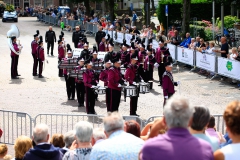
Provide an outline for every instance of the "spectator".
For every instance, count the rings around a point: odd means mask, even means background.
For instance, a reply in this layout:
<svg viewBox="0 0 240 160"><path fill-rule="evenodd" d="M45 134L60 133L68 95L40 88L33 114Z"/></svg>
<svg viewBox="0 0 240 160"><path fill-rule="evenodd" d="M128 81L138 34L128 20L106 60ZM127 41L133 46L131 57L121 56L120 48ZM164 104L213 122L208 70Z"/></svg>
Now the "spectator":
<svg viewBox="0 0 240 160"><path fill-rule="evenodd" d="M128 13L124 19L124 25L129 28L130 28L130 19Z"/></svg>
<svg viewBox="0 0 240 160"><path fill-rule="evenodd" d="M34 128L33 133L33 139L36 144L33 149L30 149L25 155L23 159L24 160L44 160L48 159L55 160L62 160L62 156L63 156L59 148L55 148L52 144L48 143L49 138L48 127L46 124L39 124Z"/></svg>
<svg viewBox="0 0 240 160"><path fill-rule="evenodd" d="M236 59L238 56L237 48L235 47L233 47L232 50L232 54L228 54L227 57L231 60L236 60ZM232 80L231 84L236 84L237 82L237 80L233 79Z"/></svg>
<svg viewBox="0 0 240 160"><path fill-rule="evenodd" d="M222 46L221 44L221 50L213 50L217 53L221 53L221 57L227 58L228 52L229 54L229 49L228 44L226 38L227 37L221 37L221 42Z"/></svg>
<svg viewBox="0 0 240 160"><path fill-rule="evenodd" d="M238 52L240 55L240 46L238 46Z"/></svg>
<svg viewBox="0 0 240 160"><path fill-rule="evenodd" d="M146 38L148 35L148 29L146 27L143 32L140 36L142 38Z"/></svg>
<svg viewBox="0 0 240 160"><path fill-rule="evenodd" d="M226 141L222 134L216 131L214 127L215 127L215 118L212 116L211 115L206 131L205 129L205 134L208 136L214 137L218 140L219 146L221 143L225 143Z"/></svg>
<svg viewBox="0 0 240 160"><path fill-rule="evenodd" d="M205 47L206 47L203 39L201 37L200 42L199 48L198 46L196 49L196 50L200 52L205 53Z"/></svg>
<svg viewBox="0 0 240 160"><path fill-rule="evenodd" d="M75 129L76 135L75 133L76 139L73 143L71 147L71 149L75 149L73 150L71 150L64 154L63 160L88 160L92 149L91 140L92 135L93 131L93 126L88 122L84 121L80 121L75 125Z"/></svg>
<svg viewBox="0 0 240 160"><path fill-rule="evenodd" d="M146 25L143 25L141 31L142 34L146 28Z"/></svg>
<svg viewBox="0 0 240 160"><path fill-rule="evenodd" d="M121 25L120 27L119 22L116 22L115 27L115 31L120 32L121 30Z"/></svg>
<svg viewBox="0 0 240 160"><path fill-rule="evenodd" d="M215 43L214 42L210 42L209 44L209 48L205 50L207 51L204 52L215 55L217 54L214 52L215 48Z"/></svg>
<svg viewBox="0 0 240 160"><path fill-rule="evenodd" d="M232 140L229 136L227 132L224 136L224 139L227 141L225 143L221 144L221 148L227 145L232 144Z"/></svg>
<svg viewBox="0 0 240 160"><path fill-rule="evenodd" d="M188 100L184 98L177 95L172 96L164 107L164 114L163 121L167 126L168 130L166 134L160 135L154 138L152 138L146 141L142 149L142 153L140 156L142 160L158 160L162 158L168 160L182 159L183 160L187 159L190 160L213 160L213 154L210 145L206 142L200 139L197 139L190 134L188 130L188 125L191 121L191 118L193 113L193 109L189 104Z"/></svg>
<svg viewBox="0 0 240 160"><path fill-rule="evenodd" d="M51 15L54 19L56 16L56 15L53 11Z"/></svg>
<svg viewBox="0 0 240 160"><path fill-rule="evenodd" d="M104 129L100 128L95 128L93 131L92 139L91 142L93 143L91 143L94 147L94 145L103 141L106 139L106 136L104 132Z"/></svg>
<svg viewBox="0 0 240 160"><path fill-rule="evenodd" d="M129 31L126 26L123 26L122 31L124 33L129 33Z"/></svg>
<svg viewBox="0 0 240 160"><path fill-rule="evenodd" d="M102 40L102 38L106 36L106 33L101 30L103 30L102 26L99 26L98 28L98 32L96 33L95 40L96 44L97 43L98 49L99 51L99 45Z"/></svg>
<svg viewBox="0 0 240 160"><path fill-rule="evenodd" d="M201 38L200 37L196 37L196 47L199 47L200 45L200 40Z"/></svg>
<svg viewBox="0 0 240 160"><path fill-rule="evenodd" d="M137 17L137 15L135 11L133 11L132 14L133 14L132 21L131 25L132 27L136 25Z"/></svg>
<svg viewBox="0 0 240 160"><path fill-rule="evenodd" d="M172 39L170 38L174 37L175 33L175 26L172 26L171 29L168 34L169 35L169 39Z"/></svg>
<svg viewBox="0 0 240 160"><path fill-rule="evenodd" d="M196 44L195 39L196 38L191 38L191 43L190 43L188 48L191 49L195 49Z"/></svg>
<svg viewBox="0 0 240 160"><path fill-rule="evenodd" d="M73 20L78 20L78 16L75 12L73 18L75 19Z"/></svg>
<svg viewBox="0 0 240 160"><path fill-rule="evenodd" d="M191 40L190 33L186 33L186 37L180 44L181 48L182 47L188 48L188 46L191 42Z"/></svg>
<svg viewBox="0 0 240 160"><path fill-rule="evenodd" d="M116 159L133 160L138 159L138 153L142 146L144 141L131 134L127 133L123 131L124 127L124 122L122 116L117 112L112 112L114 113L109 113L108 116L103 119L104 127L105 132L108 138L100 143L99 143L94 146L90 156L90 160L97 160Z"/></svg>
<svg viewBox="0 0 240 160"><path fill-rule="evenodd" d="M96 23L98 22L98 18L96 14L94 14L93 17L93 22Z"/></svg>
<svg viewBox="0 0 240 160"><path fill-rule="evenodd" d="M219 149L219 145L218 140L214 137L210 137L204 134L205 129L207 126L210 119L210 116L209 109L205 107L195 107L195 112L194 112L191 126L190 131L193 135L194 137L205 140L207 142L211 145L213 152Z"/></svg>
<svg viewBox="0 0 240 160"><path fill-rule="evenodd" d="M22 160L27 151L32 148L32 141L29 137L25 136L19 136L16 140L14 146L15 154L15 158L12 160Z"/></svg>
<svg viewBox="0 0 240 160"><path fill-rule="evenodd" d="M141 131L140 130L140 126L137 122L133 120L128 120L130 121L126 121L124 127L125 132L129 133L139 138L140 138Z"/></svg>
<svg viewBox="0 0 240 160"><path fill-rule="evenodd" d="M214 154L214 159L217 160L239 160L240 154L240 124L240 102L238 101L234 101L229 104L228 105L224 112L224 115L223 115L226 126L226 129L230 138L231 138L233 143L226 146L225 146L219 150L217 150Z"/></svg>
<svg viewBox="0 0 240 160"><path fill-rule="evenodd" d="M174 31L174 36L171 38L169 42L172 44L177 46L178 45L181 43L181 37L179 35L177 30Z"/></svg>
<svg viewBox="0 0 240 160"><path fill-rule="evenodd" d="M63 139L65 144L65 148L64 146L63 150L68 151L70 148L75 139L75 131L73 130L70 131L64 134L64 138Z"/></svg>
<svg viewBox="0 0 240 160"><path fill-rule="evenodd" d="M204 49L206 53L206 49L207 50L211 47L209 45L211 44L209 42L205 42L205 49Z"/></svg>
<svg viewBox="0 0 240 160"><path fill-rule="evenodd" d="M136 35L140 35L139 29L138 31L136 27L137 26L133 26L130 32L130 29L129 31L130 33Z"/></svg>
<svg viewBox="0 0 240 160"><path fill-rule="evenodd" d="M149 41L152 42L152 40L156 39L156 35L154 34L152 29L150 29L149 32Z"/></svg>
<svg viewBox="0 0 240 160"><path fill-rule="evenodd" d="M167 42L167 37L163 34L165 34L165 31L161 31L159 36L157 37L159 37L159 41L164 42L164 43Z"/></svg>
<svg viewBox="0 0 240 160"><path fill-rule="evenodd" d="M65 145L63 138L63 135L61 134L54 134L51 139L50 142L51 145L52 143L54 147L56 147L63 148Z"/></svg>
<svg viewBox="0 0 240 160"><path fill-rule="evenodd" d="M8 152L8 148L6 144L0 144L0 159L2 159L6 156Z"/></svg>

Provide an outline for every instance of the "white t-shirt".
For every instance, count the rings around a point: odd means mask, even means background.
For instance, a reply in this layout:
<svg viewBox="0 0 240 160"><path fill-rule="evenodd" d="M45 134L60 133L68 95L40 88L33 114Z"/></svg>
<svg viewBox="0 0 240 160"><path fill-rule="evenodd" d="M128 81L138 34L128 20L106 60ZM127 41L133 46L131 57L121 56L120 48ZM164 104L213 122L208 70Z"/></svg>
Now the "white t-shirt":
<svg viewBox="0 0 240 160"><path fill-rule="evenodd" d="M234 59L238 56L237 55L232 53L230 56L231 61L232 60L236 60Z"/></svg>
<svg viewBox="0 0 240 160"><path fill-rule="evenodd" d="M225 160L239 160L240 158L240 143L235 143L237 144L230 144L226 146L224 146L224 147L220 149L224 155Z"/></svg>

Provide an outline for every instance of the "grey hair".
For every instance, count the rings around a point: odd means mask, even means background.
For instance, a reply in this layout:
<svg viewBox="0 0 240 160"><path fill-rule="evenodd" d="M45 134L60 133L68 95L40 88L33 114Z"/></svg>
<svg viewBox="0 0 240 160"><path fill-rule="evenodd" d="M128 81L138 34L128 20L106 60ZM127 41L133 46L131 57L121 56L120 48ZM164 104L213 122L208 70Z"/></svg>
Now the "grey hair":
<svg viewBox="0 0 240 160"><path fill-rule="evenodd" d="M67 148L71 147L72 144L75 139L75 133L77 133L73 130L69 131L68 132L64 134L64 139L63 139L65 143L65 147Z"/></svg>
<svg viewBox="0 0 240 160"><path fill-rule="evenodd" d="M48 140L48 126L45 124L37 124L33 130L33 139L36 144L43 142L47 142Z"/></svg>
<svg viewBox="0 0 240 160"><path fill-rule="evenodd" d="M83 121L78 122L75 126L75 129L76 133L75 133L77 140L77 141L82 142L89 142L91 141L91 137L93 132L93 128L92 124L88 123L90 122Z"/></svg>
<svg viewBox="0 0 240 160"><path fill-rule="evenodd" d="M237 48L235 47L233 47L232 50L233 51L237 52Z"/></svg>
<svg viewBox="0 0 240 160"><path fill-rule="evenodd" d="M168 128L173 128L178 127L187 128L189 123L189 121L193 114L193 109L189 104L189 103L188 99L178 95L173 95L175 96L171 97L164 108L164 115Z"/></svg>
<svg viewBox="0 0 240 160"><path fill-rule="evenodd" d="M104 129L100 128L95 128L93 131L93 138L96 140L102 139L106 139L106 136L104 132Z"/></svg>
<svg viewBox="0 0 240 160"><path fill-rule="evenodd" d="M191 38L191 40L195 41L195 38Z"/></svg>
<svg viewBox="0 0 240 160"><path fill-rule="evenodd" d="M107 116L103 119L104 126L104 130L108 133L109 133L116 130L121 129L123 130L124 126L124 121L121 115L117 112L113 112L111 113L109 112Z"/></svg>

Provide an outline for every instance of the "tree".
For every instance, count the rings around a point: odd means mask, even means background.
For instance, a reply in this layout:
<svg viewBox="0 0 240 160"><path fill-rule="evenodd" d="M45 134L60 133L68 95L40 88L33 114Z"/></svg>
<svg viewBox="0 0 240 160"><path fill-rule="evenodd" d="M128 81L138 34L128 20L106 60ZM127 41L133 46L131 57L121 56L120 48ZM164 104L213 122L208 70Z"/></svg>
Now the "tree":
<svg viewBox="0 0 240 160"><path fill-rule="evenodd" d="M186 34L187 31L188 33L189 29L190 13L190 8L191 0L183 0L183 4L182 15L183 20L182 18L182 34L183 34L182 36Z"/></svg>
<svg viewBox="0 0 240 160"><path fill-rule="evenodd" d="M151 25L150 24L150 0L144 0L144 7L143 5L144 9L144 16L145 24Z"/></svg>

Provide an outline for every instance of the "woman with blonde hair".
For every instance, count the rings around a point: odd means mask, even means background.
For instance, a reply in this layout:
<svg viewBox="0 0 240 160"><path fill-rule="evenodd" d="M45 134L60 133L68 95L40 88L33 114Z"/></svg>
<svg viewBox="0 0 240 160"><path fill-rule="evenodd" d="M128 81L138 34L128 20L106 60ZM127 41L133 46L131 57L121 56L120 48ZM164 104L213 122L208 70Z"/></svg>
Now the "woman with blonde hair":
<svg viewBox="0 0 240 160"><path fill-rule="evenodd" d="M32 148L32 141L29 137L25 136L19 136L16 140L14 146L15 153L15 157L14 160L22 160L25 154L28 150Z"/></svg>

